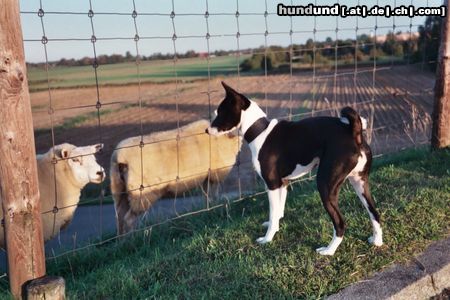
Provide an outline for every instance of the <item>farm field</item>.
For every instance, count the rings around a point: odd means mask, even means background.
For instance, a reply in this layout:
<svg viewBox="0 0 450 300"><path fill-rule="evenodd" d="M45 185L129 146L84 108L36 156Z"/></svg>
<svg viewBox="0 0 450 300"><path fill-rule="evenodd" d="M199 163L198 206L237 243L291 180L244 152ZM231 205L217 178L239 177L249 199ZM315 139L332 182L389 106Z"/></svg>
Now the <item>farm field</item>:
<svg viewBox="0 0 450 300"><path fill-rule="evenodd" d="M51 88L62 88L96 86L94 71L93 66L76 66L72 67L62 66L49 66L49 79ZM139 82L135 61L122 63L101 65L97 68L99 85L116 85L135 84ZM173 60L160 60L156 61L141 61L139 66L140 70L140 78L141 82L162 82L173 81L175 72ZM176 68L177 74L180 80L191 80L208 76L207 62L206 58L177 59ZM248 55L242 55L239 59L234 56L224 56L211 58L210 63L210 73L212 77L219 74L229 74L236 70L236 65L248 57ZM46 70L42 67L28 67L29 87L31 91L46 90L48 86Z"/></svg>
<svg viewBox="0 0 450 300"><path fill-rule="evenodd" d="M360 69L356 77L351 70L340 69L336 78L328 71L317 71L314 83L312 72L295 72L292 78L287 74L262 76L242 75L238 78L235 73L213 77L210 82L202 76L200 80L161 83L147 82L141 84L140 89L137 84L119 85L99 85L99 98L102 105L97 113L97 91L95 87L63 88L51 89L50 93L52 102L53 114L49 114L49 92L45 90L31 93L31 96L37 153L48 151L52 144L51 128L53 123L55 144L66 142L82 145L103 142L106 148L100 160L108 168L110 154L119 141L127 137L175 128L178 123L182 125L200 118L209 118L210 112L214 110L223 97L223 90L219 81L223 80L258 102L267 111L270 118L288 118L297 119L313 115L336 115L338 110L345 105L352 105L364 116L370 120L373 111L373 131L371 137L371 145L375 154L381 154L425 143L429 140L433 98L434 74L413 66L396 66L377 70L374 82L372 69ZM210 100L207 94L210 85Z"/></svg>

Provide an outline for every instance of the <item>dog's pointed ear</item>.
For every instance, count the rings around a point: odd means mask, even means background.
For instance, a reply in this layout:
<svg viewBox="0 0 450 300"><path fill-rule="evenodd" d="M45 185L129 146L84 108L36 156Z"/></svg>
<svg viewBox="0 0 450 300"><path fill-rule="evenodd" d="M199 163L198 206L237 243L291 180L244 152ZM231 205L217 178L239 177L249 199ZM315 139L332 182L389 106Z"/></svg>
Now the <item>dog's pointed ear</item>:
<svg viewBox="0 0 450 300"><path fill-rule="evenodd" d="M233 99L239 105L241 109L245 110L250 106L250 102L248 98L242 94L239 93L222 81L223 82L221 82L226 92L226 95L231 97L229 98Z"/></svg>
<svg viewBox="0 0 450 300"><path fill-rule="evenodd" d="M239 95L239 93L229 86L223 81L221 81L221 83L225 90L227 95Z"/></svg>

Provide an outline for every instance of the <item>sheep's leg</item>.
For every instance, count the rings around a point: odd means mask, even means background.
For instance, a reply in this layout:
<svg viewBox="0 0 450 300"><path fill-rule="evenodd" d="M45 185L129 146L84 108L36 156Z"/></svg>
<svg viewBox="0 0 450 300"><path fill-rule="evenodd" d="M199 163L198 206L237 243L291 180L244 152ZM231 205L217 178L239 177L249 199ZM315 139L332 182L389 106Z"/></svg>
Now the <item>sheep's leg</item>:
<svg viewBox="0 0 450 300"><path fill-rule="evenodd" d="M203 181L202 188L205 196L208 201L209 202L220 199L220 187L221 187L219 175L215 172L211 172L207 178Z"/></svg>
<svg viewBox="0 0 450 300"><path fill-rule="evenodd" d="M208 178L203 181L201 186L202 192L206 199L208 197L210 190L210 184Z"/></svg>
<svg viewBox="0 0 450 300"><path fill-rule="evenodd" d="M115 203L116 220L117 228L117 234L122 234L126 232L125 229L125 219L126 215L130 210L129 200L128 197L127 193L122 193L124 194L117 195L113 195L113 196Z"/></svg>
<svg viewBox="0 0 450 300"><path fill-rule="evenodd" d="M130 210L125 214L123 228L123 232L121 233L127 233L132 231L135 229L138 217L139 216Z"/></svg>
<svg viewBox="0 0 450 300"><path fill-rule="evenodd" d="M219 200L220 198L220 192L221 184L218 182L214 182L210 183L210 189L212 192L210 198L210 199L215 200Z"/></svg>

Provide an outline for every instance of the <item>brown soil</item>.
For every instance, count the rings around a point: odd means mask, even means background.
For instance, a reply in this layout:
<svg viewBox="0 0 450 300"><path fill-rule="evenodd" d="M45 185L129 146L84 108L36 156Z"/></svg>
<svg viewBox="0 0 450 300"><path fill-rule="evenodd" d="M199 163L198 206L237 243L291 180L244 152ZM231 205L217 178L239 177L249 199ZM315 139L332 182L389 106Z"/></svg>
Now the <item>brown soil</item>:
<svg viewBox="0 0 450 300"><path fill-rule="evenodd" d="M104 142L105 150L100 159L102 164L108 168L110 156L115 146L124 138L174 128L201 118L209 118L210 112L214 110L223 97L223 90L219 81L224 80L229 84L255 100L267 111L270 118L286 118L298 119L313 115L336 115L343 105L353 105L361 115L369 118L373 115L373 133L371 139L371 144L375 154L385 153L428 142L429 138L433 97L434 75L412 66L403 66L377 70L374 83L372 69L360 69L356 79L352 70L338 70L340 74L335 78L333 73L317 73L314 84L312 72L294 74L292 78L288 74L268 76L247 76L228 78L215 78L210 81L210 100L207 95L208 81L186 82L159 84L141 84L140 91L137 85L98 88L99 98L102 105L99 111L104 111L99 118L95 117L97 98L97 91L95 87L75 89L59 89L50 91L52 105L54 113L49 115L49 91L31 93L34 126L38 131L36 135L36 146L38 154L46 151L52 146L51 125L55 128L55 144L66 142L82 145ZM307 110L311 113L297 115ZM139 94L142 102L139 108ZM85 119L76 121L82 115ZM73 124L72 128L66 124Z"/></svg>

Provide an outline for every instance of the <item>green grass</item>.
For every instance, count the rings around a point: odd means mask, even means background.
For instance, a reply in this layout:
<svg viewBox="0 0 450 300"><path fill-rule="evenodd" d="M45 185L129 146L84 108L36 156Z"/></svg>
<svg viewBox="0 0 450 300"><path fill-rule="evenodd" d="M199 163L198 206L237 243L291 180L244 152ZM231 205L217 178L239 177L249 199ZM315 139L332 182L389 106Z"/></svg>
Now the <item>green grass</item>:
<svg viewBox="0 0 450 300"><path fill-rule="evenodd" d="M75 67L58 66L49 68L49 79L51 88L64 88L94 86L95 82L94 70L92 66L83 66ZM98 77L100 85L120 85L136 83L139 81L135 63L131 62L124 63L103 65L98 66ZM140 65L140 74L141 82L161 82L174 80L174 66L172 60L163 60L161 61L142 61ZM192 58L190 59L180 59L177 63L177 75L180 80L190 80L202 77L208 77L207 60L199 58ZM235 56L223 56L210 59L210 76L225 75L236 72L237 60ZM29 85L30 91L37 91L47 89L47 75L45 69L41 67L29 67L28 70ZM240 61L246 59L247 55L241 55Z"/></svg>
<svg viewBox="0 0 450 300"><path fill-rule="evenodd" d="M393 263L405 261L424 249L430 242L446 236L450 229L450 149L430 153L425 150L413 150L381 158L376 161L371 177L372 191L382 217L385 245L380 248L371 247L366 241L371 232L368 216L349 185L345 185L340 195L340 204L348 225L344 240L334 257L323 257L315 254L315 248L325 245L330 241L332 234L331 222L322 206L313 182L295 184L288 196L286 212L279 231L271 244L259 246L254 241L266 231L259 225L268 217L268 205L265 195L234 204L228 209L221 209L177 220L121 240L48 261L48 274L64 276L66 283L68 299L88 299L199 298L233 299L276 298L320 298L333 293ZM3 280L1 287L6 289L7 283Z"/></svg>

